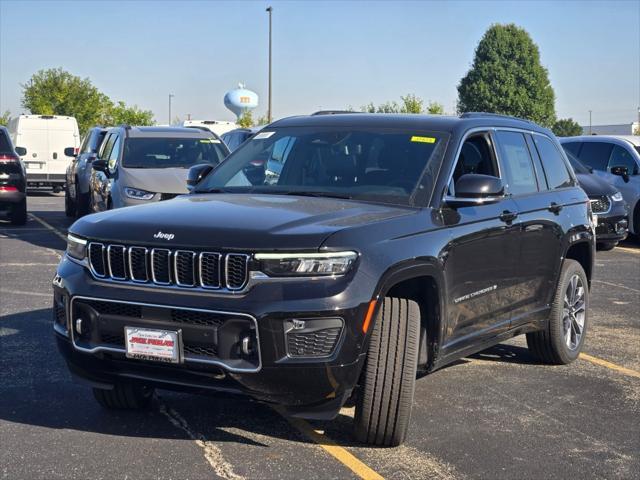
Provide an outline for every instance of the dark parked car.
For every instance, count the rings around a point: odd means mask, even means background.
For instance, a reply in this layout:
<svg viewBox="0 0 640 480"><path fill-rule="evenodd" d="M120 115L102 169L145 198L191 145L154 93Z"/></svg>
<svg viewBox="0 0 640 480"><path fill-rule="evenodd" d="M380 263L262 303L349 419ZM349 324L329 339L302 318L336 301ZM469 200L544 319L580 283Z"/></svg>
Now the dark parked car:
<svg viewBox="0 0 640 480"><path fill-rule="evenodd" d="M230 151L234 151L236 149L246 141L255 135L259 131L264 127L260 126L258 127L244 128L240 128L232 130L221 135L221 138L228 147Z"/></svg>
<svg viewBox="0 0 640 480"><path fill-rule="evenodd" d="M610 250L627 237L628 231L628 206L619 191L603 179L594 174L592 170L584 165L570 152L566 152L581 187L589 197L593 214L597 218L596 235L597 248L603 250Z"/></svg>
<svg viewBox="0 0 640 480"><path fill-rule="evenodd" d="M66 171L65 202L65 212L67 216L74 217L81 217L89 212L90 206L90 182L92 170L92 162L96 159L100 147L108 129L97 126L90 129L84 139L77 155L72 147L65 149L65 155L73 157Z"/></svg>
<svg viewBox="0 0 640 480"><path fill-rule="evenodd" d="M7 212L11 223L17 225L22 225L26 223L27 219L26 171L25 167L20 158L20 156L26 155L26 149L19 147L14 148L7 130L4 126L0 126L0 211Z"/></svg>
<svg viewBox="0 0 640 480"><path fill-rule="evenodd" d="M73 374L92 385L96 399L107 408L138 408L149 404L154 387L232 392L280 405L293 416L320 419L333 419L344 404L355 404L355 434L360 441L378 445L398 445L404 440L410 420L417 371L429 372L516 335L526 334L529 349L544 362L566 364L578 358L588 326L589 290L595 247L591 207L553 133L530 122L488 114L468 114L458 117L408 115L340 114L289 118L272 123L217 166L197 165L188 173L192 193L170 201L98 214L78 220L69 230L67 251L54 278L54 329L58 345ZM282 165L276 173L259 175L252 161L265 157Z"/></svg>

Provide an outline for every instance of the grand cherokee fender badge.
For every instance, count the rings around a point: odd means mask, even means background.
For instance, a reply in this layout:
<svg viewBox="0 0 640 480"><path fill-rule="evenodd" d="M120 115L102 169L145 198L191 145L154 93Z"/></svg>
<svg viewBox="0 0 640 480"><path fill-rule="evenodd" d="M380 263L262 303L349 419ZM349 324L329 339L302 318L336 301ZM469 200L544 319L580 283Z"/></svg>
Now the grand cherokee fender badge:
<svg viewBox="0 0 640 480"><path fill-rule="evenodd" d="M158 231L154 236L154 238L159 239L164 239L168 241L169 241L175 238L175 235L172 233L163 233L162 231Z"/></svg>
<svg viewBox="0 0 640 480"><path fill-rule="evenodd" d="M493 291L497 289L497 285L492 285L492 286L482 289L454 299L454 303L456 304L466 300L468 300L476 297Z"/></svg>

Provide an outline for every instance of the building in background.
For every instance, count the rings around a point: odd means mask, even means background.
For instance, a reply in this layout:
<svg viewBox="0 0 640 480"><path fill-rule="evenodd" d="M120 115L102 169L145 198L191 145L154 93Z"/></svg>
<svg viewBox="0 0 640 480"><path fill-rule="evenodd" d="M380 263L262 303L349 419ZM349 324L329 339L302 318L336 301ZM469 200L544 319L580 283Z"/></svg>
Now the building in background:
<svg viewBox="0 0 640 480"><path fill-rule="evenodd" d="M602 125L582 126L584 136L585 135L593 134L602 135L633 135L640 127L640 122L635 122L631 123Z"/></svg>

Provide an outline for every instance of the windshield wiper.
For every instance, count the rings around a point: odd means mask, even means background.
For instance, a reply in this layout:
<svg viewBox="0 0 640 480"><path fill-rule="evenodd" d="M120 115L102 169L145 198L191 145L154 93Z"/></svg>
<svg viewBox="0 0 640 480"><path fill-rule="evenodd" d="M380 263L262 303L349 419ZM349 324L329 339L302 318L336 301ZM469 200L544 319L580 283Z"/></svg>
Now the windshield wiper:
<svg viewBox="0 0 640 480"><path fill-rule="evenodd" d="M322 197L342 199L350 199L354 198L351 195L334 192L316 191L287 191L284 195L306 196L311 197Z"/></svg>

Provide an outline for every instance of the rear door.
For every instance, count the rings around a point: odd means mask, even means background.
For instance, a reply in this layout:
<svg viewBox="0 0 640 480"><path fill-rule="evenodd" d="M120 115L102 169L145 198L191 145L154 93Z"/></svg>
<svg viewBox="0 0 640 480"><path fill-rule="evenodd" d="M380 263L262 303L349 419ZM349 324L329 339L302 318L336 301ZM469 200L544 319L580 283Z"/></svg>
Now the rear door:
<svg viewBox="0 0 640 480"><path fill-rule="evenodd" d="M47 172L49 147L48 130L45 121L37 118L20 118L18 124L15 145L26 148L27 152L23 159L28 176L35 179L42 179Z"/></svg>

